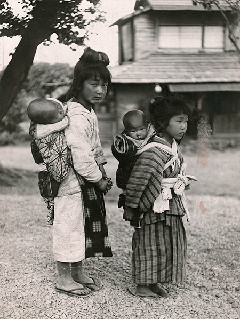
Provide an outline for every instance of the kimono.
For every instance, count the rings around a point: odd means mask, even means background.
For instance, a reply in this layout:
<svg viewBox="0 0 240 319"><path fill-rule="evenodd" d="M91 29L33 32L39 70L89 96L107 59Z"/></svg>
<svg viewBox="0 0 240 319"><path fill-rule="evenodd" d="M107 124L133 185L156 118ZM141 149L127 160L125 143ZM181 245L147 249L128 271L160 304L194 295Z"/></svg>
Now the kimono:
<svg viewBox="0 0 240 319"><path fill-rule="evenodd" d="M174 193L173 186L167 191L170 195L164 203L163 208L158 211L154 211L158 199L164 195L163 182L170 178L177 178L181 172L181 168L183 163L183 158L174 140L173 145L175 149L168 147L165 141L159 137L154 137L155 146L151 147L150 143L147 148L139 157L135 164L126 187L126 206L133 208L144 216L141 221L141 228L134 231L132 242L132 273L134 282L138 284L147 284L177 282L182 282L185 278L185 264L187 248L185 229L181 218L186 214L187 209L182 196ZM170 163L170 165L165 164Z"/></svg>
<svg viewBox="0 0 240 319"><path fill-rule="evenodd" d="M112 253L108 235L108 230L106 218L106 210L103 195L98 188L93 185L102 178L102 174L99 168L99 164L105 164L106 160L103 153L99 137L98 121L96 115L92 109L88 110L77 101L71 100L67 103L67 114L69 118L69 125L65 130L65 135L67 144L71 151L73 166L70 170L66 178L62 181L58 191L58 195L54 200L53 244L53 251L55 260L63 262L77 262L89 257L111 257Z"/></svg>

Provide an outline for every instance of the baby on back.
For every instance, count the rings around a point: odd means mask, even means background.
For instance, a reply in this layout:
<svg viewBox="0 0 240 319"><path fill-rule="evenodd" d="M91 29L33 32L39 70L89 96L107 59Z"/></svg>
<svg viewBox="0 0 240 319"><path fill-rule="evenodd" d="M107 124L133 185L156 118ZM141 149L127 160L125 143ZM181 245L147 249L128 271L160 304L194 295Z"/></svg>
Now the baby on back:
<svg viewBox="0 0 240 319"><path fill-rule="evenodd" d="M61 102L55 99L50 98L46 99L39 99L41 98L31 101L30 103L27 110L29 118L35 123L42 124L52 124L58 122L62 120L65 114L64 113L63 106Z"/></svg>
<svg viewBox="0 0 240 319"><path fill-rule="evenodd" d="M69 122L68 116L65 113L64 107L62 103L55 99L36 99L31 101L28 107L27 112L31 122L29 132L32 138L31 145L31 152L36 163L39 164L38 183L41 196L43 197L49 210L48 223L52 225L53 213L53 198L57 196L60 182L65 179L69 172L71 165L71 154L66 141L64 129L68 126Z"/></svg>

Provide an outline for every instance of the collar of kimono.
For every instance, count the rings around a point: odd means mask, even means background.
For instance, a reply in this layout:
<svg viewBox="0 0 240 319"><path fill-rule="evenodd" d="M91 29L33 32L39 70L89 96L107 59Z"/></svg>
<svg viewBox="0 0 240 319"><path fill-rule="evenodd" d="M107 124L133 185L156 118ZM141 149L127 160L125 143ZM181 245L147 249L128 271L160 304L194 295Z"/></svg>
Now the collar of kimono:
<svg viewBox="0 0 240 319"><path fill-rule="evenodd" d="M75 99L72 99L67 102L67 111L72 114L71 115L86 114L93 114L94 112L94 111L91 107L91 110L86 109L82 104Z"/></svg>
<svg viewBox="0 0 240 319"><path fill-rule="evenodd" d="M161 138L158 138L158 141L151 142L146 145L139 150L138 151L136 154L138 155L140 154L144 151L149 149L153 147L157 147L165 151L171 155L172 155L177 158L178 158L178 147L176 142L173 138L172 147L170 147L162 143L163 141L165 144L165 140Z"/></svg>

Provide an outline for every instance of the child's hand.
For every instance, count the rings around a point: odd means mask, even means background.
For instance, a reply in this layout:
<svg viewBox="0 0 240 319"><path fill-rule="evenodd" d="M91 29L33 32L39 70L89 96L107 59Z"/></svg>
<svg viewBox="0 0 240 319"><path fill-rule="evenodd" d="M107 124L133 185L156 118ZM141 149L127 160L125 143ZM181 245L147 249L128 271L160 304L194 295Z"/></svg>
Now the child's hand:
<svg viewBox="0 0 240 319"><path fill-rule="evenodd" d="M102 174L102 178L105 179L107 179L107 175L105 170L102 163L101 165L100 163L99 168Z"/></svg>
<svg viewBox="0 0 240 319"><path fill-rule="evenodd" d="M188 182L185 187L186 190L189 190L190 188L191 182L193 181L197 181L197 178L195 176L187 175L186 176L186 177L188 181Z"/></svg>
<svg viewBox="0 0 240 319"><path fill-rule="evenodd" d="M94 184L99 188L101 192L105 194L112 188L113 184L110 178L107 178L103 179L103 178L98 182Z"/></svg>
<svg viewBox="0 0 240 319"><path fill-rule="evenodd" d="M125 206L123 217L123 219L127 221L131 221L133 219L135 210L133 208Z"/></svg>
<svg viewBox="0 0 240 319"><path fill-rule="evenodd" d="M95 184L99 189L102 193L106 194L109 189L110 189L108 184L108 180L104 179L101 179L101 180L95 183Z"/></svg>

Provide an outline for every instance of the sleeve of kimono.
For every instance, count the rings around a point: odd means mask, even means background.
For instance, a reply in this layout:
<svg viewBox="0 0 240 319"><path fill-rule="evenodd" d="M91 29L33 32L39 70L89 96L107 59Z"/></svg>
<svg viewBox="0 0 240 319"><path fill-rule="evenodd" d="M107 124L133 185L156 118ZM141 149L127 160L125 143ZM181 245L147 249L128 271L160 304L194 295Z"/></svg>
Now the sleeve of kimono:
<svg viewBox="0 0 240 319"><path fill-rule="evenodd" d="M76 115L71 118L70 125L65 131L68 146L71 150L74 168L78 173L80 175L90 182L98 182L102 177L101 171L100 171L95 159L94 154L91 147L90 126L88 119L81 115Z"/></svg>
<svg viewBox="0 0 240 319"><path fill-rule="evenodd" d="M151 209L157 197L161 191L161 183L163 176L163 169L166 162L166 156L158 148L153 148L142 153L139 157L134 166L126 187L126 206L134 208L138 208L142 213L146 212Z"/></svg>
<svg viewBox="0 0 240 319"><path fill-rule="evenodd" d="M107 162L107 161L103 153L103 149L102 148L100 139L99 134L99 129L97 117L96 117L95 121L96 131L96 140L95 147L93 153L94 151L94 156L95 160L99 166L101 164L105 165Z"/></svg>
<svg viewBox="0 0 240 319"><path fill-rule="evenodd" d="M97 146L95 150L95 160L99 166L101 164L105 165L107 162L107 161L103 153L102 147L100 142L100 138L98 136L97 141Z"/></svg>

